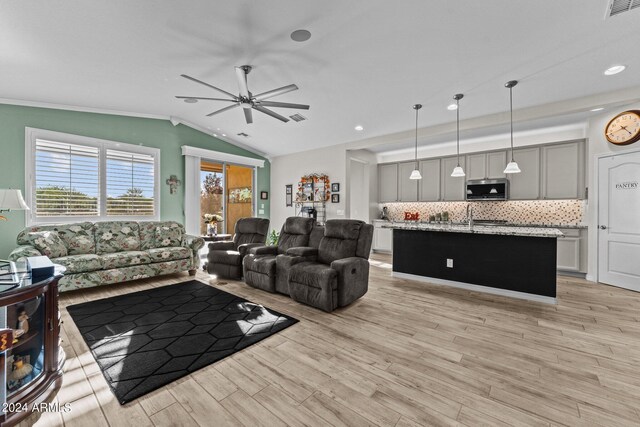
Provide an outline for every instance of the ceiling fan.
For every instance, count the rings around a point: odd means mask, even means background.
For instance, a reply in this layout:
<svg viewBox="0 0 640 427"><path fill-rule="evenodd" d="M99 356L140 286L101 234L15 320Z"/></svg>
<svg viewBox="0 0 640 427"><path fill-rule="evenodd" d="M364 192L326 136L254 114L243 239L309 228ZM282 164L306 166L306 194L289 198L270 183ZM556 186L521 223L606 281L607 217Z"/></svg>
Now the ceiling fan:
<svg viewBox="0 0 640 427"><path fill-rule="evenodd" d="M205 97L185 96L176 96L176 98L185 100L185 102L196 102L196 100L207 100L231 102L234 104L207 114L208 117L239 107L242 107L247 124L253 123L252 109L259 111L284 122L288 122L289 119L265 107L286 108L302 109L308 110L310 105L267 101L267 99L299 89L296 85L292 84L255 95L249 91L247 83L247 76L253 67L248 65L244 65L239 67L235 67L235 72L238 83L239 91L239 95L237 96L219 88L190 76L184 74L180 75L185 78L213 89L232 98L230 99Z"/></svg>

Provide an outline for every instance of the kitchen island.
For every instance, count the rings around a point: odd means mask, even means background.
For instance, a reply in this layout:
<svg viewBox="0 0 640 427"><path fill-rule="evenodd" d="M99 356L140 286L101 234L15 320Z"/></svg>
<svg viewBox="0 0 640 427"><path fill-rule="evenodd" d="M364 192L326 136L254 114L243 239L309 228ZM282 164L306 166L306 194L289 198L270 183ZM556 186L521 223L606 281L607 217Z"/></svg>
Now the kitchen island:
<svg viewBox="0 0 640 427"><path fill-rule="evenodd" d="M384 225L393 229L393 276L458 287L478 291L555 304L556 290L556 264L557 238L563 235L558 229L499 226L471 226L465 225L406 223Z"/></svg>

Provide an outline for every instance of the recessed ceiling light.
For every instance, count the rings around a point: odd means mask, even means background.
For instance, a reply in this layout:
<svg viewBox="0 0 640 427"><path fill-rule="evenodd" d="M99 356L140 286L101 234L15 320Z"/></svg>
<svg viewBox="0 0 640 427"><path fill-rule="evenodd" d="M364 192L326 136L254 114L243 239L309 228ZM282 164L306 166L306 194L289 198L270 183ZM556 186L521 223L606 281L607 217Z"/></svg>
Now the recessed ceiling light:
<svg viewBox="0 0 640 427"><path fill-rule="evenodd" d="M297 42L303 42L309 40L311 36L311 34L308 30L300 29L296 30L291 33L291 39Z"/></svg>
<svg viewBox="0 0 640 427"><path fill-rule="evenodd" d="M589 111L594 112L601 111L605 108L603 107L599 107L597 108L592 109Z"/></svg>
<svg viewBox="0 0 640 427"><path fill-rule="evenodd" d="M363 126L359 125L358 125L353 128L357 131L362 131L364 129Z"/></svg>
<svg viewBox="0 0 640 427"><path fill-rule="evenodd" d="M213 136L216 137L218 136L217 133L213 133Z"/></svg>
<svg viewBox="0 0 640 427"><path fill-rule="evenodd" d="M451 111L455 110L459 109L458 108L457 104L453 103L455 104L451 104L447 106L447 109Z"/></svg>
<svg viewBox="0 0 640 427"><path fill-rule="evenodd" d="M604 71L604 74L608 76L617 74L625 70L626 68L626 66L622 65L617 65L613 66Z"/></svg>
<svg viewBox="0 0 640 427"><path fill-rule="evenodd" d="M223 133L222 136L224 137L228 136L227 135Z"/></svg>
<svg viewBox="0 0 640 427"><path fill-rule="evenodd" d="M198 101L197 99L193 98L185 98L184 101L186 103L197 103Z"/></svg>

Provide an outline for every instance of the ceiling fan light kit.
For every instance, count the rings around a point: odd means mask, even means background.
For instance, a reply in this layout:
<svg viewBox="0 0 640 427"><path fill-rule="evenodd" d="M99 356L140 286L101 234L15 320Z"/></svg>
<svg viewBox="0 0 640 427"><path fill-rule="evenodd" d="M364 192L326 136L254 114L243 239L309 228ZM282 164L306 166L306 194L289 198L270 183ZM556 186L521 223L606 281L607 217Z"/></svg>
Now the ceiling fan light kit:
<svg viewBox="0 0 640 427"><path fill-rule="evenodd" d="M418 111L422 108L422 104L416 104L412 107L416 111L416 115L415 138L415 167L410 176L410 180L418 180L422 179L421 172L420 174L417 153L417 145L418 141L417 137L418 127Z"/></svg>
<svg viewBox="0 0 640 427"><path fill-rule="evenodd" d="M239 67L235 67L235 72L239 90L238 96L193 77L183 74L181 76L187 79L215 90L229 97L230 98L219 98L188 96L176 96L176 98L185 100L184 102L192 103L202 100L229 102L234 104L207 114L208 117L239 107L242 107L246 123L249 124L253 123L252 109L287 123L289 119L265 107L276 108L287 108L308 110L310 105L279 102L268 101L266 100L298 89L296 85L292 84L255 95L250 92L248 88L247 76L253 68L249 65L244 65Z"/></svg>
<svg viewBox="0 0 640 427"><path fill-rule="evenodd" d="M465 96L462 94L457 94L452 98L457 102L455 103L456 107L455 109L456 113L456 138L457 146L456 144L457 150L457 166L453 170L451 176L454 177L464 177L465 173L459 162L460 154L459 145L460 141L459 128L459 101Z"/></svg>
<svg viewBox="0 0 640 427"><path fill-rule="evenodd" d="M507 165L503 172L503 173L507 174L520 173L521 171L517 163L514 159L513 148L513 112L512 91L513 87L517 85L519 81L513 80L506 82L505 87L509 88L510 100L510 137L511 157L511 161Z"/></svg>

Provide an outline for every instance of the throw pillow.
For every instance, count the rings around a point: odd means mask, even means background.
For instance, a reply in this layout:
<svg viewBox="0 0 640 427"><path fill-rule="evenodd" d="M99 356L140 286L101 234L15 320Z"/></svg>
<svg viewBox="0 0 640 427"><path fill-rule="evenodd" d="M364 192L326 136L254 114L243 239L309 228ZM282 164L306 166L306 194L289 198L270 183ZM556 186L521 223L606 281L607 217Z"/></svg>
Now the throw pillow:
<svg viewBox="0 0 640 427"><path fill-rule="evenodd" d="M181 246L182 238L182 232L179 227L161 226L157 226L155 235L156 241L156 247L172 247Z"/></svg>
<svg viewBox="0 0 640 427"><path fill-rule="evenodd" d="M50 258L56 258L63 257L68 255L67 247L56 231L40 231L36 232L32 232L28 233L28 239L32 245L44 255Z"/></svg>

